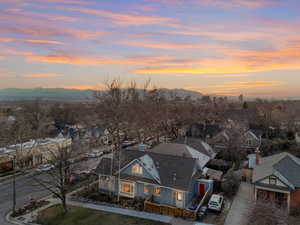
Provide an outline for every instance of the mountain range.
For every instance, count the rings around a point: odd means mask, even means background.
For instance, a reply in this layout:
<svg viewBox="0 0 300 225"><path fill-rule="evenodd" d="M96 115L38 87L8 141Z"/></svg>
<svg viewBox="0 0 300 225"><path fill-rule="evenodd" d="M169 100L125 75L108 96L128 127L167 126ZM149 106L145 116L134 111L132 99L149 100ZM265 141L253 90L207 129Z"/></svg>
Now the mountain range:
<svg viewBox="0 0 300 225"><path fill-rule="evenodd" d="M13 101L32 100L38 98L45 100L54 101L73 101L92 100L95 92L95 90L88 89L84 90L73 89L55 88L34 88L30 89L10 88L0 89L0 100L5 101ZM201 98L203 96L200 92L191 91L183 89L159 89L165 96L177 96L182 98L189 97L193 99Z"/></svg>

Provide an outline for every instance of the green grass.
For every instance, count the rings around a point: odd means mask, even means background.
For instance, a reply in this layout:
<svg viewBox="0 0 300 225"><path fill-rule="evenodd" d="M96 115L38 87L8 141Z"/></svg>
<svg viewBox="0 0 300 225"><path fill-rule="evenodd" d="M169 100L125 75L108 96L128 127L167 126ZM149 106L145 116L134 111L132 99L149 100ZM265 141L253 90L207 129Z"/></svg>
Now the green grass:
<svg viewBox="0 0 300 225"><path fill-rule="evenodd" d="M77 207L70 206L67 214L64 214L60 205L55 205L40 212L38 218L38 223L44 225L111 225L167 225L164 223L143 219L111 213L95 210L85 208Z"/></svg>

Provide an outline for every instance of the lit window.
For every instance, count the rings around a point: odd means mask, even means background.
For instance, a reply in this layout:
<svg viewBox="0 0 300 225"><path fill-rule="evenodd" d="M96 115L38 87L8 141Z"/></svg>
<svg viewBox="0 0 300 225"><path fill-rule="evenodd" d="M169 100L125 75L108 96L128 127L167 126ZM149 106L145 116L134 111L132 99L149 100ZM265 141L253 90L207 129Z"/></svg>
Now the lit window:
<svg viewBox="0 0 300 225"><path fill-rule="evenodd" d="M182 201L183 199L183 193L181 192L177 192L177 201Z"/></svg>
<svg viewBox="0 0 300 225"><path fill-rule="evenodd" d="M134 187L132 183L129 183L121 182L121 193L127 194L129 195L133 195L134 191Z"/></svg>
<svg viewBox="0 0 300 225"><path fill-rule="evenodd" d="M132 168L132 172L135 174L143 174L143 169L139 164L135 164Z"/></svg>
<svg viewBox="0 0 300 225"><path fill-rule="evenodd" d="M147 194L149 193L149 189L148 186L144 186L144 193Z"/></svg>
<svg viewBox="0 0 300 225"><path fill-rule="evenodd" d="M160 195L161 194L161 190L160 187L156 187L154 191L155 196L156 195Z"/></svg>

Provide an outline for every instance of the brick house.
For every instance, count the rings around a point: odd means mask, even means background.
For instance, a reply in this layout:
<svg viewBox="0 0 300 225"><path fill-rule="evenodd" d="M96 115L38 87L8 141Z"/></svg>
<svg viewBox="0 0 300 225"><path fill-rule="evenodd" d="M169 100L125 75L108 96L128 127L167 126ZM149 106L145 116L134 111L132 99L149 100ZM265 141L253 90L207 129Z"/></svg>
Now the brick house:
<svg viewBox="0 0 300 225"><path fill-rule="evenodd" d="M254 183L255 187L255 200L262 200L271 201L275 203L280 206L286 207L288 210L294 208L300 207L300 159L286 152L281 153L266 157L260 159L257 155L256 163L257 162L253 172L252 182Z"/></svg>

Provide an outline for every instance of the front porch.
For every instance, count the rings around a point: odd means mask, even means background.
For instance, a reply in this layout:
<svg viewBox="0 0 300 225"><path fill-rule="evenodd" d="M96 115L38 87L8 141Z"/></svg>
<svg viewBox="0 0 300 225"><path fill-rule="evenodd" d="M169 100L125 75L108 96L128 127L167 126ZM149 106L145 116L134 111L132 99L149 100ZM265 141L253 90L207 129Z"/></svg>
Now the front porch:
<svg viewBox="0 0 300 225"><path fill-rule="evenodd" d="M288 191L274 189L265 187L255 186L255 201L265 201L272 202L277 206L281 208L285 208L289 210L290 208L290 192Z"/></svg>

